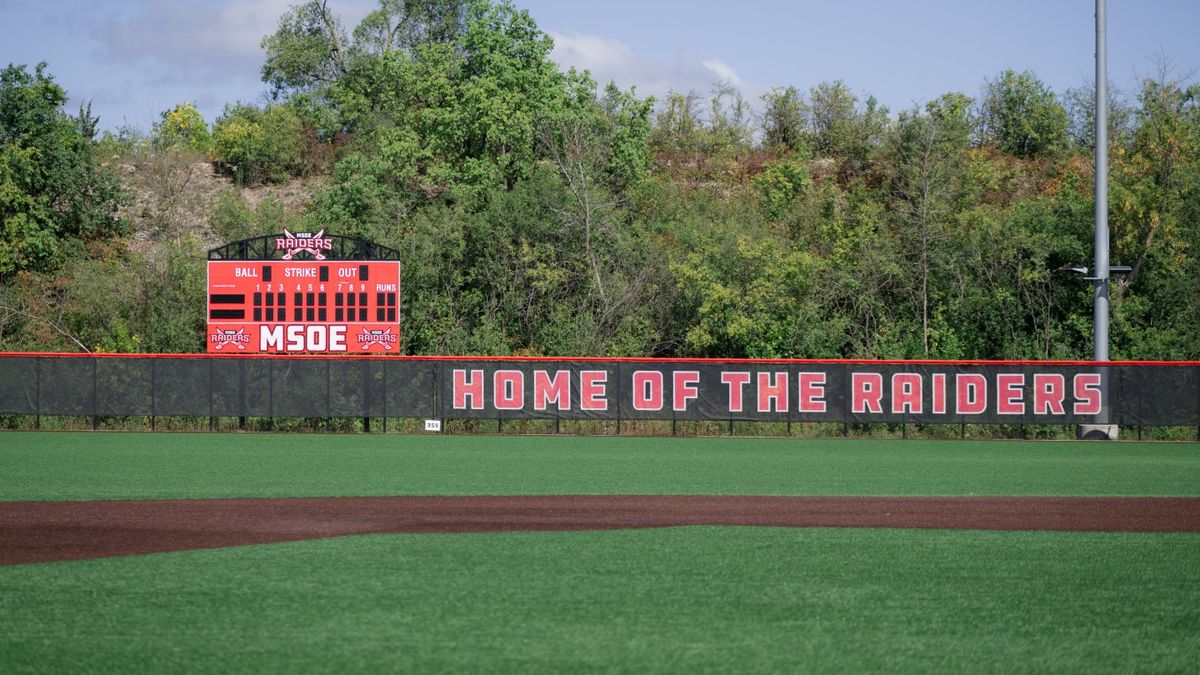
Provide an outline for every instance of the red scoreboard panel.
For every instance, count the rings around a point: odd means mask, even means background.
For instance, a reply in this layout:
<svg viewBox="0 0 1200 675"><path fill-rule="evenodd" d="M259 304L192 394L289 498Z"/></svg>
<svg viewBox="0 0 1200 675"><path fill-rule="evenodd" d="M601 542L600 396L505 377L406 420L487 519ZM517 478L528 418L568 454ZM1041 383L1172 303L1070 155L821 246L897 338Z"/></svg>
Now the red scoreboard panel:
<svg viewBox="0 0 1200 675"><path fill-rule="evenodd" d="M353 261L209 260L208 265L208 315L207 352L336 353L399 352L399 331L400 263L396 261Z"/></svg>

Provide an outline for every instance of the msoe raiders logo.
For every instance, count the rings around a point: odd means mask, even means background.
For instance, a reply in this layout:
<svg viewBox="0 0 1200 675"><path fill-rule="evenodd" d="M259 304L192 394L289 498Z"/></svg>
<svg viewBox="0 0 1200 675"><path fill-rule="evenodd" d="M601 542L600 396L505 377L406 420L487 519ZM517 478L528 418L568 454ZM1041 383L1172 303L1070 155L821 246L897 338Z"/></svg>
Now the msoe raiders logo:
<svg viewBox="0 0 1200 675"><path fill-rule="evenodd" d="M362 333L357 337L360 347L363 351L367 351L372 346L377 344L381 345L387 350L392 350L392 345L398 342L397 335L392 334L391 329L368 329L364 328Z"/></svg>
<svg viewBox="0 0 1200 675"><path fill-rule="evenodd" d="M214 349L220 351L227 345L232 344L237 346L238 350L245 350L245 344L250 342L250 336L244 333L245 328L236 330L226 329L218 329L210 335L210 341L216 344Z"/></svg>
<svg viewBox="0 0 1200 675"><path fill-rule="evenodd" d="M325 260L325 255L321 252L331 250L334 242L329 238L325 238L323 229L315 234L307 233L292 234L285 227L283 231L284 237L275 239L276 250L287 251L282 260L290 260L297 254L303 252L310 253L315 260Z"/></svg>

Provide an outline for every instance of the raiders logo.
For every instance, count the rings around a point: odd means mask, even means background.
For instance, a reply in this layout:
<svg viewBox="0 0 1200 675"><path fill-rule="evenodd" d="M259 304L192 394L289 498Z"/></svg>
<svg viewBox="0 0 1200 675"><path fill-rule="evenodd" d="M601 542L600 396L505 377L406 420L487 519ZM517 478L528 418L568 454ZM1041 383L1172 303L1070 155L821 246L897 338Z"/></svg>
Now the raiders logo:
<svg viewBox="0 0 1200 675"><path fill-rule="evenodd" d="M368 329L364 328L362 333L357 336L360 348L365 351L376 344L381 345L387 350L391 350L393 345L398 342L398 336L393 334L391 329Z"/></svg>
<svg viewBox="0 0 1200 675"><path fill-rule="evenodd" d="M232 344L236 346L238 350L246 350L245 346L250 340L250 336L245 333L245 328L236 330L226 329L218 329L210 335L210 341L215 344L214 349L220 351L226 346Z"/></svg>
<svg viewBox="0 0 1200 675"><path fill-rule="evenodd" d="M321 252L331 250L333 246L332 239L324 237L324 229L314 234L306 233L292 234L285 227L283 231L284 237L275 239L276 250L286 251L283 260L291 260L298 253L307 252L316 260L325 260L325 255Z"/></svg>

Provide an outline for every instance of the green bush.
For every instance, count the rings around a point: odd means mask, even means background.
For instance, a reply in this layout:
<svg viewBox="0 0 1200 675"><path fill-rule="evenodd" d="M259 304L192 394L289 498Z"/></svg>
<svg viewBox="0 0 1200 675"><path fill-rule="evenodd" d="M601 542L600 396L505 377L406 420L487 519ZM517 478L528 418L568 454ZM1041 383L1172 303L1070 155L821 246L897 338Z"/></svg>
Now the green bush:
<svg viewBox="0 0 1200 675"><path fill-rule="evenodd" d="M252 209L238 191L232 188L225 188L218 195L210 217L210 223L213 231L226 241L234 241L276 232L282 228L303 229L308 226L303 222L302 216L287 213L283 204L273 197L267 197L260 202L257 207Z"/></svg>
<svg viewBox="0 0 1200 675"><path fill-rule="evenodd" d="M194 104L184 103L162 113L161 120L154 130L154 142L157 147L164 149L188 149L200 152L206 152L211 142L211 135L207 123Z"/></svg>
<svg viewBox="0 0 1200 675"><path fill-rule="evenodd" d="M19 271L54 269L76 242L121 233L126 226L116 212L125 199L119 181L96 159L96 143L80 131L81 127L92 129L96 120L73 119L62 110L68 95L47 72L43 62L31 73L23 66L9 66L0 71L0 283Z"/></svg>
<svg viewBox="0 0 1200 675"><path fill-rule="evenodd" d="M766 166L763 171L752 179L752 183L762 196L769 217L773 220L781 220L787 217L797 201L804 196L812 184L812 180L806 156L802 156L778 161Z"/></svg>
<svg viewBox="0 0 1200 675"><path fill-rule="evenodd" d="M269 106L264 110L242 104L228 106L214 127L210 151L214 161L231 173L240 185L251 185L269 182L279 182L299 173L299 163L303 142L303 128L299 118L291 107L280 105Z"/></svg>

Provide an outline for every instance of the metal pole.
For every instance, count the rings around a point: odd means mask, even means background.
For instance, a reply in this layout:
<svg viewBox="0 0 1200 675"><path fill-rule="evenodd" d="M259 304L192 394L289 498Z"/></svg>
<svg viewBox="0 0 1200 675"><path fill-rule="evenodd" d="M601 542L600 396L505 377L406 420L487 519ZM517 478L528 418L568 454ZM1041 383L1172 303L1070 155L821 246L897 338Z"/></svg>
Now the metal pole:
<svg viewBox="0 0 1200 675"><path fill-rule="evenodd" d="M1093 352L1095 361L1108 361L1109 287L1109 233L1107 219L1108 198L1107 113L1106 50L1106 0L1096 0L1096 32L1095 137L1095 226L1094 249L1095 258L1094 321L1094 335Z"/></svg>
<svg viewBox="0 0 1200 675"><path fill-rule="evenodd" d="M91 399L92 415L92 431L97 430L99 422L97 396L97 359L92 357L92 395Z"/></svg>
<svg viewBox="0 0 1200 675"><path fill-rule="evenodd" d="M35 391L36 401L34 417L34 431L42 431L42 359L39 357L34 359L34 367L37 379L37 388ZM1200 425L1196 430L1200 431Z"/></svg>
<svg viewBox="0 0 1200 675"><path fill-rule="evenodd" d="M150 359L151 383L151 411L150 424L152 432L156 430L156 418L157 408L156 403L157 399L156 390L156 360Z"/></svg>

